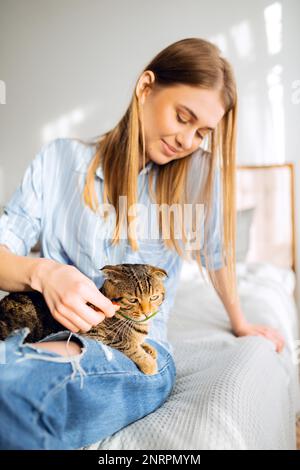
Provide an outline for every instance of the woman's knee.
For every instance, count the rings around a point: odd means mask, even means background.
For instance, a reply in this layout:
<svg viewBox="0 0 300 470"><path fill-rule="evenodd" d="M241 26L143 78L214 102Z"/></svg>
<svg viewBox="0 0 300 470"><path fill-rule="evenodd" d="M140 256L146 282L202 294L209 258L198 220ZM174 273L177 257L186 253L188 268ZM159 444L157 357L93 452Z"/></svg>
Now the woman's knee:
<svg viewBox="0 0 300 470"><path fill-rule="evenodd" d="M48 341L50 342L26 343L32 346L37 348L41 348L46 350L56 352L57 354L61 354L62 356L77 355L81 353L82 349L78 343L74 341Z"/></svg>

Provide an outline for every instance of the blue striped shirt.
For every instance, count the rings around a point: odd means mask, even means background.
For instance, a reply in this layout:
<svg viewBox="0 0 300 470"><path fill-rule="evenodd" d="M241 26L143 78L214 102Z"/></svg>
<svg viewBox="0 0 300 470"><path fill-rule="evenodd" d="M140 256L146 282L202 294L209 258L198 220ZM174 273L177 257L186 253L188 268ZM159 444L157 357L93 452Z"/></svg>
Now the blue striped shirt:
<svg viewBox="0 0 300 470"><path fill-rule="evenodd" d="M0 243L8 246L14 254L27 256L32 248L40 239L41 257L52 259L58 262L75 266L100 288L104 280L100 268L107 264L134 263L145 263L164 268L169 273L165 281L166 296L158 315L151 321L149 337L158 341L173 353L173 349L167 338L167 320L173 304L183 259L174 251L165 248L162 238L138 238L139 251L134 252L125 236L118 245L112 246L113 223L111 217L106 221L84 204L82 194L88 165L95 152L95 147L84 145L75 139L67 138L57 138L44 145L27 168L20 184L4 208L4 212L0 218ZM219 195L219 179L216 177L214 213L210 243L213 247L213 267L218 270L222 265L220 250L220 237L217 228L220 215L217 202ZM152 206L150 199L147 174L152 167L158 167L151 160L138 175L138 203L148 207ZM96 169L95 188L100 204L103 202L103 189L104 179L101 165ZM193 156L196 165L201 160L198 149ZM194 166L192 174L193 181L197 183ZM152 216L150 225L156 224L156 219ZM204 258L201 252L202 265L204 265Z"/></svg>

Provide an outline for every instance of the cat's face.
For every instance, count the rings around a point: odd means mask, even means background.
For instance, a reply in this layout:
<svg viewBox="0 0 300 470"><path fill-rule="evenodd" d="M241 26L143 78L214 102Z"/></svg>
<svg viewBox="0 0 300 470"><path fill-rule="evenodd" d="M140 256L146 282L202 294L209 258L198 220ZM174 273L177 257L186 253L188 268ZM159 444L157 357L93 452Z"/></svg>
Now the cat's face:
<svg viewBox="0 0 300 470"><path fill-rule="evenodd" d="M164 269L146 264L120 264L118 265L107 265L100 269L106 278L102 287L104 295L121 306L120 310L129 317L137 321L146 320L152 313L156 312L163 301L165 296L165 289L162 281L167 277L167 273ZM115 315L118 317L118 310Z"/></svg>

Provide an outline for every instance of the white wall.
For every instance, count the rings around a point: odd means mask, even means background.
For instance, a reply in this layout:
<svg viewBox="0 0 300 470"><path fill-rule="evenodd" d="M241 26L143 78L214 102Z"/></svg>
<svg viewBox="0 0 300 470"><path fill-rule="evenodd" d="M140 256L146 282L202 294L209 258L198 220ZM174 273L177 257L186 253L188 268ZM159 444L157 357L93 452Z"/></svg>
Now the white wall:
<svg viewBox="0 0 300 470"><path fill-rule="evenodd" d="M187 37L202 37L216 42L234 66L238 83L240 110L239 116L238 163L280 163L286 161L295 161L298 182L300 174L298 152L300 141L300 93L293 89L300 77L299 47L300 34L297 22L300 17L300 0L285 0L278 2L259 0L212 0L208 2L203 0L151 0L0 0L0 79L6 84L6 104L0 104L0 204L4 204L19 182L27 165L44 142L58 136L92 137L100 134L115 124L127 107L136 80L142 69L158 51L172 42ZM300 208L300 189L298 184L297 191L297 214ZM299 218L297 224L297 241L300 248ZM300 306L300 288L298 284L297 293ZM298 254L297 266L300 273L300 258Z"/></svg>

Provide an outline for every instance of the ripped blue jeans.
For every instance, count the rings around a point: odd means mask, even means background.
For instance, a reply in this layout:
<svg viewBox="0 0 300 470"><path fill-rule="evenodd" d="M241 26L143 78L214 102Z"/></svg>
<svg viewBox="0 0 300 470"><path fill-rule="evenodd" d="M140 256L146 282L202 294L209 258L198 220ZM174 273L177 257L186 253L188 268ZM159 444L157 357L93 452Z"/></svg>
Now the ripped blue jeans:
<svg viewBox="0 0 300 470"><path fill-rule="evenodd" d="M72 339L81 345L81 353L73 356L63 356L55 352L46 350L25 342L25 338L29 333L30 329L26 327L15 331L4 341L0 341L0 449L79 449L106 438L129 424L147 415L157 409L166 401L174 386L176 374L176 369L173 357L159 342L149 338L145 341L156 347L158 354L158 374L146 375L140 371L134 362L121 352L100 342L66 330L44 337L41 342Z"/></svg>

